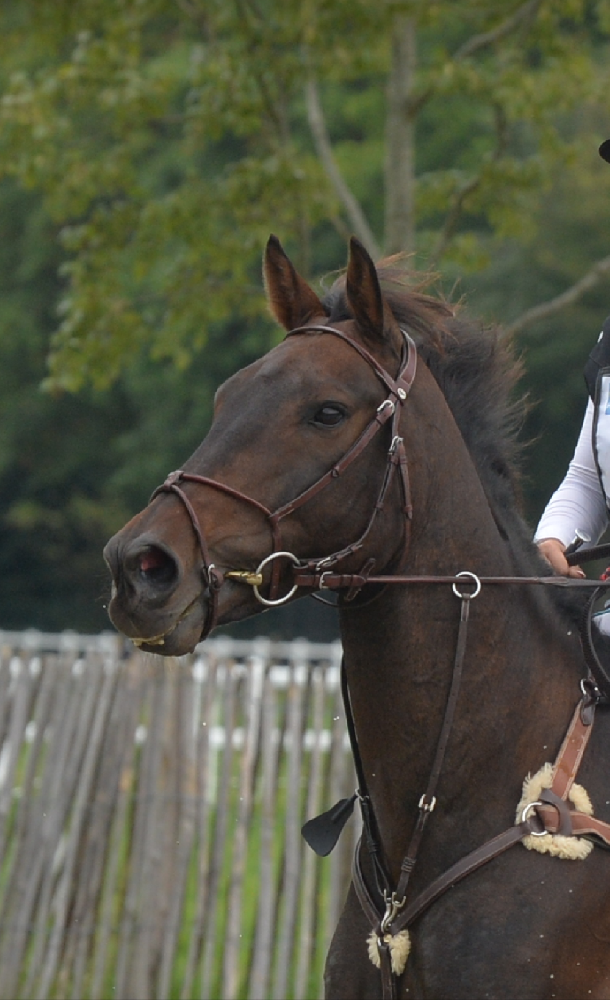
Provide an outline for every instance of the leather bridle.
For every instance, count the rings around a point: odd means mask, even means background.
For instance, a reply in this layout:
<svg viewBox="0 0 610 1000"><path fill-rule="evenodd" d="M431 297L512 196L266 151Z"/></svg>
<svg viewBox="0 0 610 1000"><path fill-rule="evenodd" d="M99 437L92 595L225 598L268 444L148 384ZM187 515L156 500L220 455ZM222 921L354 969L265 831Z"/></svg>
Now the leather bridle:
<svg viewBox="0 0 610 1000"><path fill-rule="evenodd" d="M218 617L218 594L226 579L243 582L253 587L257 599L266 606L275 606L288 602L301 584L295 582L288 593L278 597L280 580L280 559L289 560L294 568L321 578L323 588L325 577L340 563L362 549L379 513L383 510L386 497L395 472L399 471L404 513L408 526L412 515L407 459L403 440L399 433L400 416L416 374L417 352L414 342L405 331L398 374L395 379L366 348L342 331L332 326L311 324L295 328L287 333L286 338L309 333L329 334L338 338L356 352L370 367L387 392L367 426L339 460L310 486L292 500L273 511L248 495L215 479L181 470L173 471L152 494L151 501L163 493L172 493L180 500L188 516L195 535L202 562L201 569L208 603L206 617L200 639L205 639L215 627ZM357 540L335 553L316 559L300 560L282 547L281 522L317 495L341 475L358 458L386 424L390 424L391 436L385 472L375 504L365 529ZM207 486L253 507L266 517L271 531L272 551L253 572L242 570L220 571L211 560L208 546L196 512L183 486L188 483ZM272 564L269 597L263 597L259 589L263 583L263 569ZM161 644L177 623L167 633L142 642L148 645ZM374 561L369 561L363 571L365 576L371 571ZM351 588L353 594L358 592L359 588Z"/></svg>
<svg viewBox="0 0 610 1000"><path fill-rule="evenodd" d="M180 500L191 523L201 558L201 572L204 582L203 599L207 598L207 611L199 641L203 641L216 626L218 619L218 594L225 581L230 580L252 586L257 601L267 607L279 606L290 600L299 588L342 591L350 601L367 585L461 585L459 574L451 576L429 575L405 576L398 573L374 575L375 559L369 558L358 572L339 572L340 563L362 550L378 515L383 511L387 494L395 473L399 472L406 533L403 549L403 558L407 551L409 530L413 511L411 500L407 457L403 439L399 432L401 413L415 379L417 367L417 349L411 337L404 331L398 375L394 378L364 346L336 327L320 324L308 324L289 331L285 338L311 333L329 334L339 339L358 354L370 367L387 392L367 426L339 460L325 473L295 498L273 510L243 492L215 479L182 470L173 471L151 496L151 502L162 493L171 493ZM360 456L382 428L390 423L391 433L385 471L378 495L365 529L357 540L330 555L302 560L283 547L281 529L283 520L303 506L343 474ZM211 559L208 546L196 512L183 486L189 483L206 486L246 504L262 513L269 525L272 544L271 551L253 571L240 569L220 570ZM478 577L481 584L541 585L555 587L597 588L610 586L610 581L603 582L546 575L533 577ZM160 646L197 602L197 597L168 630L157 636L133 640L137 645ZM292 564L292 584L287 593L279 596L281 560ZM610 694L610 680L600 670L596 656L592 653L590 666L598 684ZM268 596L264 597L259 590L264 581L263 571L271 565Z"/></svg>

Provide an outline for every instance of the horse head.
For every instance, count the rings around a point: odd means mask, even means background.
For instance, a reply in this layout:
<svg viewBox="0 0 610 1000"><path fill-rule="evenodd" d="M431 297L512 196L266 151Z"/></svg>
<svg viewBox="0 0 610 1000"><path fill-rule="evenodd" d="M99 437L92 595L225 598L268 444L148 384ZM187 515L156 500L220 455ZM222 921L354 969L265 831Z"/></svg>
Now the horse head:
<svg viewBox="0 0 610 1000"><path fill-rule="evenodd" d="M403 402L407 391L394 382L407 362L414 364L415 347L408 354L404 335L383 296L376 268L362 245L353 238L345 278L336 283L335 293L322 300L298 274L275 236L269 239L264 258L264 276L270 310L289 335L264 357L232 376L216 393L213 424L206 438L178 473L173 473L147 506L108 542L104 554L114 579L109 614L117 628L146 649L173 656L191 650L214 626L242 619L262 610L261 598L275 603L297 594L292 582L294 566L340 554L340 572L354 572L374 558L377 571L397 560L405 544L406 519L400 503L387 504L383 519L371 518L388 472L388 419ZM387 489L397 492L397 476ZM397 415L389 424L396 429Z"/></svg>

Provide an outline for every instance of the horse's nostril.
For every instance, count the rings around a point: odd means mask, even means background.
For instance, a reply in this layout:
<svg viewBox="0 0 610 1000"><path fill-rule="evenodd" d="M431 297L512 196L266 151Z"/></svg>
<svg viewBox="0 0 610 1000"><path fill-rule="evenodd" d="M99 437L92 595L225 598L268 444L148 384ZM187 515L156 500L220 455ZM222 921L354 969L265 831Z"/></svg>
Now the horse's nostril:
<svg viewBox="0 0 610 1000"><path fill-rule="evenodd" d="M151 550L140 557L140 563L139 567L142 572L146 573L152 571L158 570L166 566L169 558L158 550Z"/></svg>
<svg viewBox="0 0 610 1000"><path fill-rule="evenodd" d="M178 575L178 570L175 560L164 550L154 545L148 545L132 554L128 560L132 574L137 575L148 584L167 586L175 582Z"/></svg>

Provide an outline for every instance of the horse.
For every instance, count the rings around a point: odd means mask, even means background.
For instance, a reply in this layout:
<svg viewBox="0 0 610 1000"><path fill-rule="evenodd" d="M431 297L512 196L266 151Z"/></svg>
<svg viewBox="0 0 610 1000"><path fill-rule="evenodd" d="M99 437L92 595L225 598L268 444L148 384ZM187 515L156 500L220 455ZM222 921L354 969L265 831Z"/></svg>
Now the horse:
<svg viewBox="0 0 610 1000"><path fill-rule="evenodd" d="M609 815L610 738L606 719L591 727L592 705L601 700L597 685L583 679L583 656L577 627L584 591L532 584L556 579L538 554L520 511L517 437L522 404L514 401L519 366L508 340L405 277L392 259L375 266L364 247L353 237L346 271L322 297L299 275L277 238L271 236L263 260L269 308L287 336L263 357L234 375L217 390L212 429L181 470L171 473L149 503L104 548L113 583L109 612L114 625L144 650L172 656L188 652L218 624L230 623L317 590L338 593L348 720L352 732L365 834L357 853L354 875L325 964L325 992L333 1000L386 997L464 999L610 998L610 860L600 848L570 833L563 839L585 847L588 857L524 848L554 842L565 819L588 811L566 792L577 774L603 825ZM569 772L560 795L546 783L515 816L527 779L555 762L555 776Z"/></svg>

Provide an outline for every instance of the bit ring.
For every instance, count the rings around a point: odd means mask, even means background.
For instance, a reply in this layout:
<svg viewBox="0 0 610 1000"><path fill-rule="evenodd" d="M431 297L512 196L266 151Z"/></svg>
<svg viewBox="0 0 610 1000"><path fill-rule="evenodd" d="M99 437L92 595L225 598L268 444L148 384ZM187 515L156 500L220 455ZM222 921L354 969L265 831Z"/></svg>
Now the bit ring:
<svg viewBox="0 0 610 1000"><path fill-rule="evenodd" d="M298 585L295 584L285 596L272 600L263 597L260 593L258 585L253 585L253 591L258 601L262 604L268 607L272 607L279 606L289 601L298 589ZM281 551L273 553L262 560L256 570L256 575L262 574L263 569L274 560L280 558L285 558L289 560L296 566L300 565L300 560L292 553L285 551Z"/></svg>

